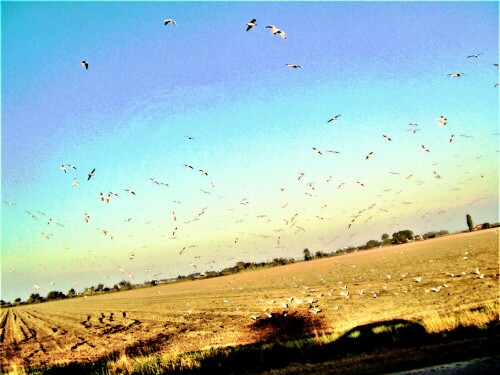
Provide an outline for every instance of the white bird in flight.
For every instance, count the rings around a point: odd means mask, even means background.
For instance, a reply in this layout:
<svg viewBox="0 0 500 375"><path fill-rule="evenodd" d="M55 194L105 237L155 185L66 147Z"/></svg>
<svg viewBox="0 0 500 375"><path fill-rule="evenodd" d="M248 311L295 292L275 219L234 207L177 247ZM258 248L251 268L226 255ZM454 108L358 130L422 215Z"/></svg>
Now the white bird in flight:
<svg viewBox="0 0 500 375"><path fill-rule="evenodd" d="M277 28L277 27L273 25L269 25L265 27L268 28L270 28L272 32L273 35L277 35L278 34L284 39L286 39L286 35L285 32Z"/></svg>
<svg viewBox="0 0 500 375"><path fill-rule="evenodd" d="M83 62L82 60L80 64L83 66L81 67L84 67L87 71L88 69L89 63L87 61L83 60Z"/></svg>
<svg viewBox="0 0 500 375"><path fill-rule="evenodd" d="M164 22L164 26L169 25L167 24L172 23L175 27L176 25L176 24L175 20L171 19L165 19Z"/></svg>
<svg viewBox="0 0 500 375"><path fill-rule="evenodd" d="M286 66L293 69L302 68L302 66L295 64L286 64Z"/></svg>
<svg viewBox="0 0 500 375"><path fill-rule="evenodd" d="M249 23L245 24L247 25L247 27L246 31L248 31L252 28L257 25L256 23L256 19L252 19Z"/></svg>
<svg viewBox="0 0 500 375"><path fill-rule="evenodd" d="M338 119L341 115L339 115L341 114L337 115L333 117L329 120L328 119L328 123L329 123L333 121L337 121Z"/></svg>

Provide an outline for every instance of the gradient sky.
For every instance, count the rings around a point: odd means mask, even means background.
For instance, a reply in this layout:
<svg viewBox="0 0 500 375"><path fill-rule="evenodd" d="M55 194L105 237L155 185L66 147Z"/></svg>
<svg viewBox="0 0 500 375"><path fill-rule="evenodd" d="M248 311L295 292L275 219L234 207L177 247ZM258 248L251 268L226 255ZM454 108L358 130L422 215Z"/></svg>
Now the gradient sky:
<svg viewBox="0 0 500 375"><path fill-rule="evenodd" d="M50 290L66 291L103 283L109 286L132 275L134 282L187 274L197 270L217 270L240 261L266 261L278 257L302 257L302 249L330 251L404 229L420 233L432 230L464 230L467 212L476 222L499 221L498 133L499 129L498 93L499 9L498 2L292 2L215 3L185 2L2 2L2 166L1 185L2 202L1 219L1 296L3 300L26 299L39 282L44 297ZM287 33L286 41L264 27L272 23ZM99 193L117 192L109 204L99 201ZM255 17L258 25L246 33L246 23ZM77 170L60 171L61 164L74 164ZM418 123L418 133L408 132L410 122ZM149 177L170 184L166 187L152 184ZM446 115L449 123L443 127L435 120ZM177 26L162 24L165 18L175 18ZM303 69L289 69L286 63L300 64ZM90 63L88 71L79 64L83 59ZM87 174L95 167L95 176L87 182ZM135 197L124 192L128 187L136 192ZM323 155L314 154L312 147L322 149ZM465 72L457 79L448 73ZM71 188L74 176L81 185ZM326 122L340 113L338 122ZM287 223L297 213L295 224Z"/></svg>

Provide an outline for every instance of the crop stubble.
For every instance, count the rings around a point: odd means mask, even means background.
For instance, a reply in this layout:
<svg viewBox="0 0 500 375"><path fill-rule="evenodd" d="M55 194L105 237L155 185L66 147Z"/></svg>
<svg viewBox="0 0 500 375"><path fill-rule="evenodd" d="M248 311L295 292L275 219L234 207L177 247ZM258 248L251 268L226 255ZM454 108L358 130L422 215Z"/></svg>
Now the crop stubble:
<svg viewBox="0 0 500 375"><path fill-rule="evenodd" d="M115 353L125 353L132 356L154 352L184 352L216 346L253 343L261 337L252 327L251 315L264 316L263 310L270 312L283 311L282 302L290 303L288 310L309 313L309 303L298 305L285 299L294 296L300 300L310 297L314 300L313 304L322 310L318 315L324 322L325 331L341 333L360 324L400 318L418 320L431 314L444 313L478 306L498 299L498 230L486 230L481 232L454 235L431 240L361 252L297 264L222 277L88 297L3 309L0 316L0 358L2 370L8 370L11 366L24 367L46 364L59 364L75 361L91 361ZM349 292L349 298L339 295L343 288ZM428 291L441 285L440 292ZM484 278L473 272L477 267ZM422 277L421 282L415 282L414 277Z"/></svg>

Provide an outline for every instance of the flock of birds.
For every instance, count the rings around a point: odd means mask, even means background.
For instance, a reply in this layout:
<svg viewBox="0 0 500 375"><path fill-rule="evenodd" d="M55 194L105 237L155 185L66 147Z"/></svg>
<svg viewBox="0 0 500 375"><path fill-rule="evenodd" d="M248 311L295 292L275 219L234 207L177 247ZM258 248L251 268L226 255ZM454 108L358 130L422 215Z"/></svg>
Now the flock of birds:
<svg viewBox="0 0 500 375"><path fill-rule="evenodd" d="M283 218L275 232L282 232L286 229L293 230L295 234L307 231L303 224L299 225L300 212L296 212ZM347 229L351 228L357 220L364 215L368 216L364 222L370 221L375 215L374 211L379 210L383 212L390 212L386 208L380 207L374 203L353 213L352 218L346 225ZM112 200L120 196L116 191L101 192L95 198L109 205ZM174 227L171 232L171 239L178 239L178 234L181 224L174 210L170 216ZM267 235L252 233L252 235L264 238L275 238L277 248L281 248L281 242L284 235L280 233ZM86 178L86 183L91 184L93 180L99 178L99 169L93 168L82 178ZM279 36L284 40L288 37L284 31L272 24L265 27L271 30L272 35ZM66 176L71 171L76 174L79 170L74 164L61 164L60 169ZM203 176L208 177L209 173L203 168L194 166L187 163L183 165L186 169L198 172ZM307 182L305 195L313 197L317 187L315 182ZM339 150L322 150L315 146L311 148L315 154L322 156L326 153L341 154ZM208 209L204 207L197 215L190 220L182 222L186 225L195 221L199 221ZM337 114L326 120L326 124L342 123L341 114ZM444 114L435 120L439 126L444 127L448 125L448 118ZM407 131L414 134L422 130L416 123L410 122ZM154 185L158 186L169 187L168 183L159 181L152 177L145 177ZM94 216L87 212L82 212L82 219L84 223L89 224ZM79 176L71 176L72 180L71 187L75 189L80 187ZM256 19L252 19L247 25L246 32L250 31L258 25ZM129 187L122 187L123 191L131 197L136 196L136 191ZM105 236L114 239L114 235L105 228L96 228ZM39 233L44 239L48 240L54 235L45 229ZM294 302L298 306L304 301L292 296L286 303L288 305ZM454 72L447 75L458 80L466 74L462 72ZM164 26L177 26L177 22L173 19L164 19ZM376 151L368 151L363 158L368 161L376 156ZM46 222L47 228L54 222L56 226L65 227L63 223L57 222L50 218ZM303 66L293 63L286 63L286 67L293 69L301 69ZM179 255L183 254L185 250L198 246L186 244L179 250ZM395 142L392 136L387 134L380 134L386 142ZM311 312L316 313L322 311L310 301L309 301ZM82 60L80 64L86 70L90 70L90 63L86 60ZM38 221L42 218L34 214L30 211L26 211L30 218ZM304 179L308 172L298 172L297 182ZM239 205L246 206L251 202L245 197L240 200ZM484 53L480 53L467 56L469 58L479 59ZM425 153L432 153L429 148L422 144L420 148ZM186 134L186 142L196 141L195 137ZM433 171L432 176L438 180L442 178L439 172ZM268 215L263 214L256 217L271 222ZM456 138L455 134L451 134L448 139L449 143L454 142ZM4 200L5 205L12 208L17 204ZM326 183L330 183L335 179L331 175L326 177ZM360 188L366 187L363 181L355 181ZM342 189L346 182L340 181L336 189ZM193 260L189 265L198 270L198 265ZM348 299L349 294L346 289L340 293ZM205 194L213 194L207 189L198 189ZM212 180L209 185L213 192L216 186ZM34 287L38 292L41 288L40 283L36 283ZM325 220L324 215L316 215L316 219ZM123 266L117 266L120 272L125 273ZM391 175L400 175L400 172L390 171ZM239 242L239 235L233 239L235 244ZM131 260L136 256L133 252L128 255ZM215 261L209 262L211 268L215 268ZM407 181L414 175L410 174L404 177ZM288 201L280 207L284 209L289 205ZM460 134L463 138L473 138L469 135ZM382 195L393 190L389 188L382 192ZM235 222L240 223L246 221L244 217ZM38 211L39 216L47 216L44 212ZM133 219L129 217L123 220L128 223ZM328 208L327 204L322 204L321 209ZM285 187L280 187L280 192L286 191ZM417 186L426 182L419 180ZM129 272L129 278L134 278L133 274ZM403 204L412 204L412 202L403 202ZM144 271L149 274L149 267ZM180 204L180 200L172 202ZM156 273L156 277L163 273ZM423 206L417 213L424 209ZM79 286L79 281L74 284ZM421 217L427 217L428 213ZM395 196L402 192L398 191ZM499 64L494 64L497 68ZM281 227L285 223L285 228Z"/></svg>

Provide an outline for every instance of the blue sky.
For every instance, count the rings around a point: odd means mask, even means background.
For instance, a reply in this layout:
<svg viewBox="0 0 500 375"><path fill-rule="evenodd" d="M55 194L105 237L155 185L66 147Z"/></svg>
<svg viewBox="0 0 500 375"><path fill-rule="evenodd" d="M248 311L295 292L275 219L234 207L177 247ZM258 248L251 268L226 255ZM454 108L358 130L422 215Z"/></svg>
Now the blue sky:
<svg viewBox="0 0 500 375"><path fill-rule="evenodd" d="M113 284L133 274L133 281L150 280L157 272L166 277L192 272L191 261L203 269L219 269L241 260L268 260L279 256L300 257L303 249L331 251L345 245L359 245L386 232L409 228L418 233L435 229L464 230L466 212L479 222L498 222L498 88L498 2L437 2L433 3L297 2L292 3L108 2L2 2L2 200L16 205L2 204L2 299L26 298L38 282L43 295L54 289L66 291L74 285ZM264 27L272 23L287 33L286 41ZM99 201L99 193L117 192L109 204ZM246 33L246 23L256 17L258 25ZM60 171L61 164L74 164L78 170ZM168 187L151 184L149 177L168 183ZM449 118L446 127L436 122L442 114ZM408 132L410 121L418 124L418 133ZM175 18L177 26L162 24L165 18ZM300 64L302 69L288 69L287 63ZM333 124L326 121L339 113L341 117ZM97 171L89 182L86 176L94 167ZM83 59L90 63L88 71L79 64ZM455 72L466 73L457 79L447 75ZM297 213L296 225L285 223ZM136 191L135 197L124 192L127 187ZM323 150L323 155L314 154L312 146ZM391 135L393 142L384 141L383 134ZM85 212L91 216L89 224L83 220ZM475 53L485 53L477 58L466 58ZM39 220L32 219L25 211L31 211ZM362 209L351 228L347 226ZM342 154L326 153L334 148Z"/></svg>

